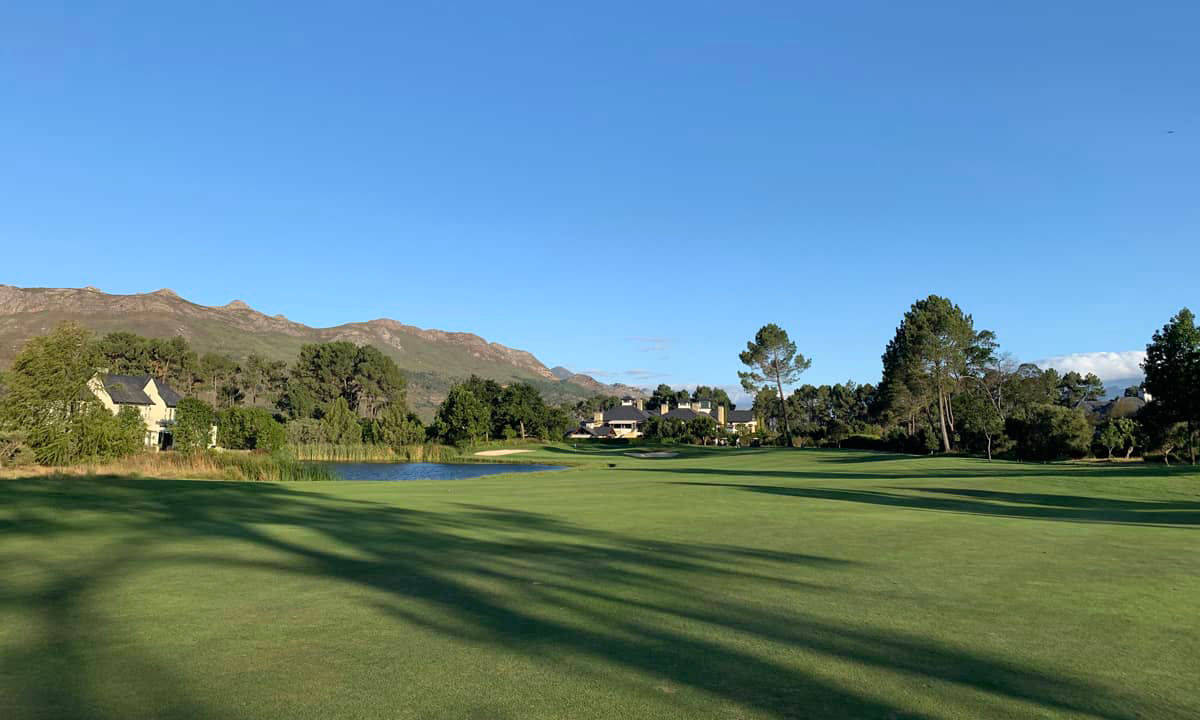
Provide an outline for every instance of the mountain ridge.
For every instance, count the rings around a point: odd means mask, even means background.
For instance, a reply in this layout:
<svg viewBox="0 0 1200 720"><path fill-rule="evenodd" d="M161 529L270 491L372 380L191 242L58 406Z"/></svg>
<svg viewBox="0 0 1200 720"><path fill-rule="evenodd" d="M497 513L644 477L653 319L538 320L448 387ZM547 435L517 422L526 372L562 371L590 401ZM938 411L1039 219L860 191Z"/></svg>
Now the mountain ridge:
<svg viewBox="0 0 1200 720"><path fill-rule="evenodd" d="M595 389L598 394L639 397L643 398L650 397L644 389L620 383L605 384L586 374L574 372L562 366L555 366L549 370L554 376L563 381L569 381L591 389Z"/></svg>
<svg viewBox="0 0 1200 720"><path fill-rule="evenodd" d="M187 300L169 288L134 294L107 294L96 288L25 288L0 284L0 367L10 363L24 340L49 331L61 322L71 320L99 333L125 330L152 337L182 336L199 352L219 352L240 359L252 353L290 362L304 343L342 340L377 346L394 359L408 377L415 411L427 417L453 381L474 373L502 382L531 381L554 402L581 398L597 393L621 394L626 386L606 386L585 375L576 380L559 378L532 353L487 340L473 333L422 328L385 317L321 328L289 320L283 315L268 316L238 299L222 306L206 306Z"/></svg>

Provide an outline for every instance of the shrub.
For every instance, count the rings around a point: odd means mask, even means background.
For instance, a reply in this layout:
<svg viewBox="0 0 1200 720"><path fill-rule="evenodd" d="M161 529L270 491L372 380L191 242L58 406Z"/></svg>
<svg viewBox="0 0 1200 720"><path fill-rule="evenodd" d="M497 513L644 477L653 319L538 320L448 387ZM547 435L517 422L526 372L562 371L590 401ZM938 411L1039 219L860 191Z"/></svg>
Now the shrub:
<svg viewBox="0 0 1200 720"><path fill-rule="evenodd" d="M230 407L219 413L218 436L220 446L230 449L259 450L274 451L281 449L286 444L286 434L283 425L277 422L266 409L253 407Z"/></svg>
<svg viewBox="0 0 1200 720"><path fill-rule="evenodd" d="M882 445L885 449L897 452L912 454L934 454L940 447L938 436L930 428L918 427L915 434L909 434L901 427L893 427L882 437Z"/></svg>
<svg viewBox="0 0 1200 720"><path fill-rule="evenodd" d="M11 467L31 464L35 462L35 453L28 443L26 434L19 431L0 431L0 467Z"/></svg>
<svg viewBox="0 0 1200 720"><path fill-rule="evenodd" d="M393 404L384 409L377 422L379 433L378 440L396 449L412 445L418 445L424 443L426 436L426 430L422 423L414 414L410 413L400 404Z"/></svg>
<svg viewBox="0 0 1200 720"><path fill-rule="evenodd" d="M175 412L175 423L173 429L173 443L176 450L183 452L192 452L205 449L209 446L211 435L211 428L216 419L216 413L207 403L195 398L185 398L180 400Z"/></svg>
<svg viewBox="0 0 1200 720"><path fill-rule="evenodd" d="M1008 434L1016 440L1015 451L1019 458L1031 460L1046 461L1086 456L1092 443L1093 431L1081 409L1063 407L1055 405L1035 405L1027 411L1023 418L1009 419Z"/></svg>
<svg viewBox="0 0 1200 720"><path fill-rule="evenodd" d="M68 436L70 440L65 462L76 462L84 460L102 460L119 458L134 454L144 447L146 428L145 423L140 413L132 407L122 407L116 416L97 403L85 402L70 416Z"/></svg>
<svg viewBox="0 0 1200 720"><path fill-rule="evenodd" d="M307 445L325 442L320 421L312 418L302 418L286 422L286 432L287 442L291 445Z"/></svg>
<svg viewBox="0 0 1200 720"><path fill-rule="evenodd" d="M345 444L357 444L362 442L363 432L357 416L351 411L347 402L344 397L339 397L331 403L321 421L322 432L325 442L338 445Z"/></svg>
<svg viewBox="0 0 1200 720"><path fill-rule="evenodd" d="M850 449L878 451L884 449L885 443L880 437L862 434L852 434L841 441L840 447Z"/></svg>

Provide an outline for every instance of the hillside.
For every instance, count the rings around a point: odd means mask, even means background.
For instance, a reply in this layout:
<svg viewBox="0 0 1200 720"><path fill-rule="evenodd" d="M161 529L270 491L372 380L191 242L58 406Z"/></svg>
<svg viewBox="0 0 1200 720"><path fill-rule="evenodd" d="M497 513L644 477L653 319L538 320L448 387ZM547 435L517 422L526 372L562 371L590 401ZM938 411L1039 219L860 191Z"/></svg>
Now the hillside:
<svg viewBox="0 0 1200 720"><path fill-rule="evenodd" d="M610 384L601 383L589 375L573 372L563 366L556 366L549 371L560 380L578 385L592 391L592 394L597 394L623 396L630 395L636 397L647 397L647 393L643 389L620 383Z"/></svg>
<svg viewBox="0 0 1200 720"><path fill-rule="evenodd" d="M376 345L398 363L409 379L410 404L422 417L429 418L450 384L473 373L503 383L522 381L534 384L552 403L580 399L599 393L624 395L629 388L605 386L586 376L559 378L530 353L490 342L474 334L420 328L384 318L320 329L294 322L281 315L268 316L237 300L220 307L203 306L186 300L167 288L146 294L111 295L92 288L21 288L0 284L0 368L8 365L27 338L48 332L63 321L74 321L99 333L124 330L152 337L182 336L199 352L214 351L241 359L252 353L291 362L303 344L339 340Z"/></svg>

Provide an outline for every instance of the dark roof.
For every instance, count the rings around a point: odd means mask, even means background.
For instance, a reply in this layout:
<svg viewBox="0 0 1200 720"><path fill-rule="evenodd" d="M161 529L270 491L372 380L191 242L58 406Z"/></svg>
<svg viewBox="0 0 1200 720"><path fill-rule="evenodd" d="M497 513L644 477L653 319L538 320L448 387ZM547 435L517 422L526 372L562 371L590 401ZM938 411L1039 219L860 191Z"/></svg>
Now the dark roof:
<svg viewBox="0 0 1200 720"><path fill-rule="evenodd" d="M104 374L99 377L103 385L114 403L120 405L152 405L153 402L144 389L153 377L149 375L132 375ZM160 396L167 407L176 407L182 396L168 385L165 381L153 378Z"/></svg>
<svg viewBox="0 0 1200 720"><path fill-rule="evenodd" d="M176 407L181 399L181 395L172 388L163 380L155 379L159 394L167 407Z"/></svg>
<svg viewBox="0 0 1200 720"><path fill-rule="evenodd" d="M591 429L591 432L594 437L612 437L615 433L611 427L606 426L599 426Z"/></svg>
<svg viewBox="0 0 1200 720"><path fill-rule="evenodd" d="M150 375L133 376L129 375L103 374L100 379L105 389L115 404L152 405L153 403L143 389L150 380Z"/></svg>
<svg viewBox="0 0 1200 720"><path fill-rule="evenodd" d="M646 420L648 414L634 406L618 406L604 412L603 416L604 422L619 421L636 421L640 422Z"/></svg>
<svg viewBox="0 0 1200 720"><path fill-rule="evenodd" d="M668 418L675 418L683 420L691 420L697 417L700 414L689 408L677 408L672 409L662 417Z"/></svg>
<svg viewBox="0 0 1200 720"><path fill-rule="evenodd" d="M731 410L727 415L727 422L736 423L748 423L755 420L754 414L752 410Z"/></svg>

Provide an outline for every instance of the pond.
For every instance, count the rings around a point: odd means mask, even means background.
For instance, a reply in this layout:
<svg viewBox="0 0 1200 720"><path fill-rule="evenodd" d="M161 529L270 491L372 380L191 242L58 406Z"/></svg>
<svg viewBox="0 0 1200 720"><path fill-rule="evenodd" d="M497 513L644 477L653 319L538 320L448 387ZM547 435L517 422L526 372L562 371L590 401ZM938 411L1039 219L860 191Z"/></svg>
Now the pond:
<svg viewBox="0 0 1200 720"><path fill-rule="evenodd" d="M466 464L422 463L324 463L342 480L369 481L449 480L473 478L502 473L523 473L565 469L565 466L525 464L491 463Z"/></svg>

